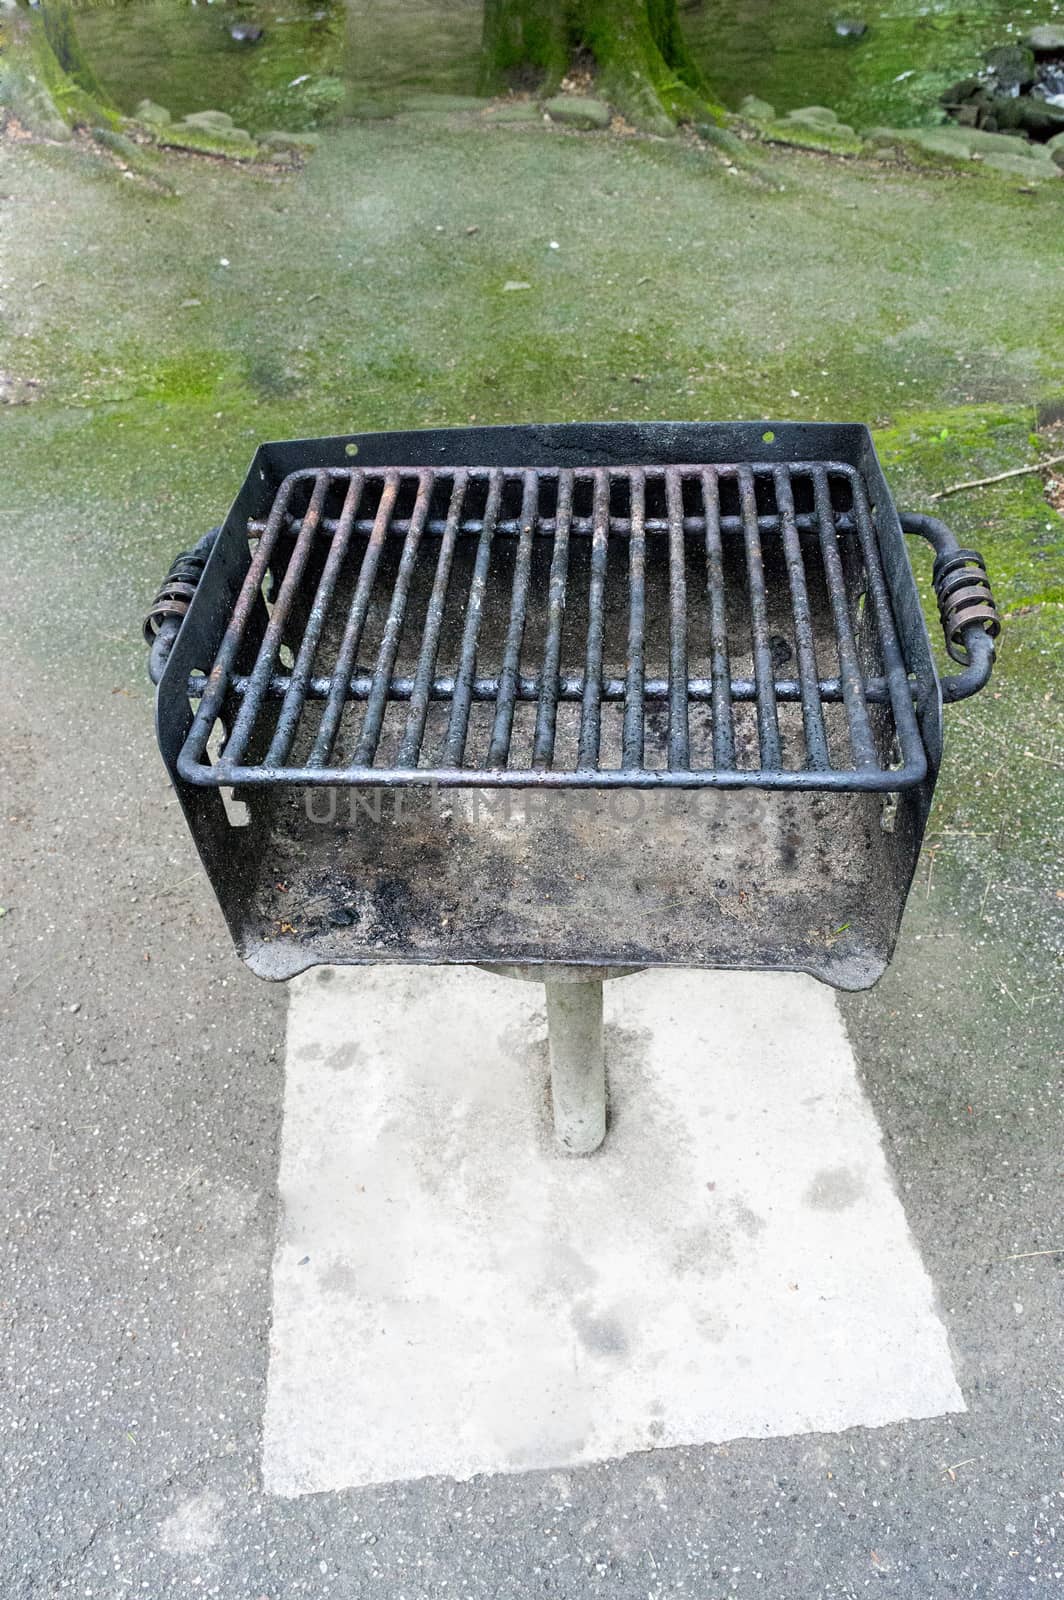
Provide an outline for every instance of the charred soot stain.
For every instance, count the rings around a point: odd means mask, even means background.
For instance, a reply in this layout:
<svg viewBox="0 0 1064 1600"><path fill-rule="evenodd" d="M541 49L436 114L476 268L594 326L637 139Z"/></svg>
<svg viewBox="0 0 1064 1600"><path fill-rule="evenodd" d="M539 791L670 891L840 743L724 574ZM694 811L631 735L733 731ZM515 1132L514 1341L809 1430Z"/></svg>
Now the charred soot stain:
<svg viewBox="0 0 1064 1600"><path fill-rule="evenodd" d="M822 1168L816 1173L805 1193L805 1204L814 1209L832 1212L843 1211L856 1202L864 1192L864 1182L860 1175L847 1167Z"/></svg>
<svg viewBox="0 0 1064 1600"><path fill-rule="evenodd" d="M597 1355L624 1355L628 1348L628 1339L619 1320L611 1316L595 1316L575 1308L572 1314L573 1326L583 1346L591 1353Z"/></svg>
<svg viewBox="0 0 1064 1600"><path fill-rule="evenodd" d="M348 1070L356 1065L360 1059L362 1053L361 1048L357 1043L349 1042L338 1046L331 1051L325 1059L324 1066L334 1071L339 1072Z"/></svg>

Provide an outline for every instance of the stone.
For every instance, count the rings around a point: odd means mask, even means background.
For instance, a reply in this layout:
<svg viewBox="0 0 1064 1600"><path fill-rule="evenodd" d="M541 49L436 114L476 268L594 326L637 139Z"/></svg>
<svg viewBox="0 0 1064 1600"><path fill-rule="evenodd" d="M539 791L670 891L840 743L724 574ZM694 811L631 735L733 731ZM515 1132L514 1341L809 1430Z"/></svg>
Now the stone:
<svg viewBox="0 0 1064 1600"><path fill-rule="evenodd" d="M868 25L864 20L850 16L842 16L835 19L833 25L835 34L842 38L860 39L868 33Z"/></svg>
<svg viewBox="0 0 1064 1600"><path fill-rule="evenodd" d="M484 121L493 124L504 124L525 123L539 120L541 115L538 107L534 102L525 100L509 100L490 106L482 114Z"/></svg>
<svg viewBox="0 0 1064 1600"><path fill-rule="evenodd" d="M987 167L1008 175L1022 178L1027 181L1039 181L1046 178L1060 176L1060 170L1056 169L1052 160L1046 162L1034 161L1006 153L995 153L981 156L982 163Z"/></svg>
<svg viewBox="0 0 1064 1600"><path fill-rule="evenodd" d="M976 153L1016 155L1030 161L1043 162L1051 158L1047 145L1028 142L1014 133L996 133L982 130L966 130L967 141L970 149Z"/></svg>
<svg viewBox="0 0 1064 1600"><path fill-rule="evenodd" d="M164 107L145 97L138 104L134 114L136 120L149 125L161 125L170 123L172 119L170 111Z"/></svg>
<svg viewBox="0 0 1064 1600"><path fill-rule="evenodd" d="M1023 36L1023 44L1037 55L1042 56L1064 55L1064 25L1056 24L1043 24L1033 28Z"/></svg>
<svg viewBox="0 0 1064 1600"><path fill-rule="evenodd" d="M263 38L264 30L260 25L244 23L239 23L229 26L229 35L236 43L257 43Z"/></svg>
<svg viewBox="0 0 1064 1600"><path fill-rule="evenodd" d="M551 120L569 126L587 130L609 128L612 115L610 108L605 102L581 96L560 95L545 101L543 108Z"/></svg>
<svg viewBox="0 0 1064 1600"><path fill-rule="evenodd" d="M955 83L945 90L940 97L940 105L954 107L972 100L980 100L988 97L985 82L977 76L970 76Z"/></svg>
<svg viewBox="0 0 1064 1600"><path fill-rule="evenodd" d="M319 136L312 132L291 132L283 130L272 130L260 136L259 142L270 150L303 152L316 149L319 143Z"/></svg>
<svg viewBox="0 0 1064 1600"><path fill-rule="evenodd" d="M482 111L490 104L485 98L473 96L430 92L425 91L402 101L401 109L407 115L436 115Z"/></svg>
<svg viewBox="0 0 1064 1600"><path fill-rule="evenodd" d="M1052 149L1051 154L1051 159L1058 168L1064 170L1064 144Z"/></svg>
<svg viewBox="0 0 1064 1600"><path fill-rule="evenodd" d="M209 109L188 114L182 119L185 124L192 127L221 130L228 130L233 128L233 120L231 116L221 111Z"/></svg>
<svg viewBox="0 0 1064 1600"><path fill-rule="evenodd" d="M776 119L776 110L774 106L754 95L750 94L744 97L740 103L738 109L739 115L749 120L757 122L764 121L772 121Z"/></svg>
<svg viewBox="0 0 1064 1600"><path fill-rule="evenodd" d="M763 126L763 135L770 141L812 150L838 154L859 154L864 147L861 139L850 126L839 123L826 124L814 119L807 120L789 117Z"/></svg>
<svg viewBox="0 0 1064 1600"><path fill-rule="evenodd" d="M838 122L837 114L829 108L813 105L796 109L786 114L786 120L799 120L803 122L832 125Z"/></svg>
<svg viewBox="0 0 1064 1600"><path fill-rule="evenodd" d="M990 51L984 58L988 69L1001 89L1008 91L1022 88L1034 81L1035 63L1033 52L1021 45L1007 45Z"/></svg>
<svg viewBox="0 0 1064 1600"><path fill-rule="evenodd" d="M222 156L232 160L249 161L259 157L260 149L244 129L203 126L181 122L161 125L154 130L156 142L164 146L183 149L195 152Z"/></svg>
<svg viewBox="0 0 1064 1600"><path fill-rule="evenodd" d="M1064 150L1064 131L1055 135L1047 142L1046 148L1055 155L1058 150Z"/></svg>
<svg viewBox="0 0 1064 1600"><path fill-rule="evenodd" d="M693 129L700 139L734 159L738 159L749 155L749 146L731 130L714 122L700 121L693 124Z"/></svg>

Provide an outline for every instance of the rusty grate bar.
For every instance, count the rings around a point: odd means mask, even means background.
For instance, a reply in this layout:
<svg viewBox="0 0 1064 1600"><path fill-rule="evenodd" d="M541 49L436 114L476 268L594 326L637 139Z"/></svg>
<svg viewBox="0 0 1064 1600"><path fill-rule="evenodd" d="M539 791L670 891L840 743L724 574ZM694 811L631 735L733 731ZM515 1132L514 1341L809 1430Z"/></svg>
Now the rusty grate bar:
<svg viewBox="0 0 1064 1600"><path fill-rule="evenodd" d="M732 700L738 697L731 675L729 656L718 475L713 468L705 468L701 475L705 529L705 542L707 569L707 586L710 620L712 721L714 766L721 771L733 770L735 765L734 733L732 715Z"/></svg>
<svg viewBox="0 0 1064 1600"><path fill-rule="evenodd" d="M645 475L637 469L632 474L630 490L631 502L629 556L629 624L624 688L625 706L623 736L623 763L628 768L641 768L644 759L646 684L645 679L646 569L645 506ZM604 694L608 693L608 686L604 685Z"/></svg>
<svg viewBox="0 0 1064 1600"><path fill-rule="evenodd" d="M430 698L446 698L440 695L433 696L433 674L438 652L446 595L469 475L461 469L455 473L447 519L443 527L442 537L418 660L416 675L409 690L410 707L397 760L401 768L416 768L421 747ZM395 695L394 682L389 685L389 698L408 698Z"/></svg>
<svg viewBox="0 0 1064 1600"><path fill-rule="evenodd" d="M294 472L280 484L266 521L250 524L247 572L208 674L190 677L191 725L178 763L184 777L201 784L325 783L617 787L752 787L892 790L921 782L927 765L872 512L860 472L840 462L755 462L706 465L550 468L325 467Z"/></svg>
<svg viewBox="0 0 1064 1600"><path fill-rule="evenodd" d="M556 735L558 701L562 691L560 671L561 638L567 586L569 555L569 532L572 513L574 478L570 471L559 476L558 503L548 589L547 619L542 670L538 684L531 682L525 696L523 680L518 679L517 692L523 698L537 697L537 714L533 747L533 767L538 770L549 768L553 757ZM582 699L583 686L581 682L579 694Z"/></svg>

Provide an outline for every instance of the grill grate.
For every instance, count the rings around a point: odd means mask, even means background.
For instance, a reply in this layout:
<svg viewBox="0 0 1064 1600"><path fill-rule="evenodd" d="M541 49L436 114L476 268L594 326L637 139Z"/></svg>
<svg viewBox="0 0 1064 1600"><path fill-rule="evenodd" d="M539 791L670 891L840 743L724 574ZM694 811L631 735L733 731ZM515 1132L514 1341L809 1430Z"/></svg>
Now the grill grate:
<svg viewBox="0 0 1064 1600"><path fill-rule="evenodd" d="M187 688L196 710L178 762L184 779L210 785L294 784L737 787L899 790L922 782L928 767L865 485L855 468L835 461L729 465L551 468L327 468L293 471L280 485L266 520L248 523L252 560L210 672L192 675Z"/></svg>

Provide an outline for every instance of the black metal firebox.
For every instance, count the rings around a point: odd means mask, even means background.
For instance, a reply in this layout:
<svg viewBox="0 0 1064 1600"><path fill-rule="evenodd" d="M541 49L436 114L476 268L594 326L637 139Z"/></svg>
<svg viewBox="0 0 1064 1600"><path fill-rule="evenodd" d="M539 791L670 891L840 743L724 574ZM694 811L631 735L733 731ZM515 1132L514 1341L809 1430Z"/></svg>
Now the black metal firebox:
<svg viewBox="0 0 1064 1600"><path fill-rule="evenodd" d="M964 671L938 679L899 520L864 426L658 423L496 428L361 435L262 446L222 528L176 562L149 619L162 753L241 955L263 976L287 977L317 962L415 961L606 967L666 964L799 968L844 988L873 983L889 958L918 852L941 753L941 700L973 692L988 677L998 624L981 560L930 518L903 519L936 546L935 581L949 650Z"/></svg>

